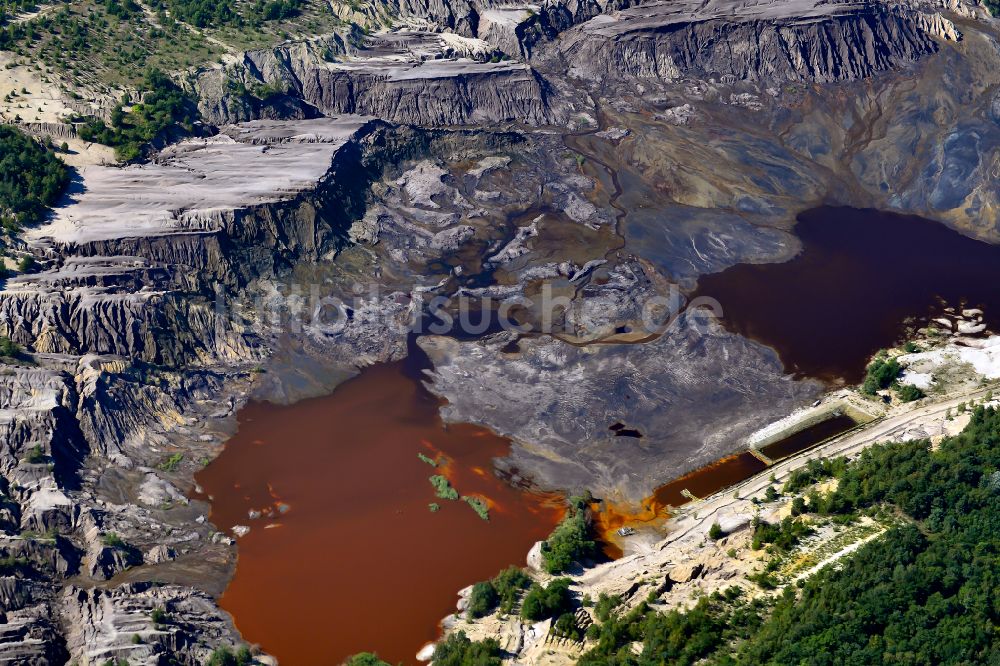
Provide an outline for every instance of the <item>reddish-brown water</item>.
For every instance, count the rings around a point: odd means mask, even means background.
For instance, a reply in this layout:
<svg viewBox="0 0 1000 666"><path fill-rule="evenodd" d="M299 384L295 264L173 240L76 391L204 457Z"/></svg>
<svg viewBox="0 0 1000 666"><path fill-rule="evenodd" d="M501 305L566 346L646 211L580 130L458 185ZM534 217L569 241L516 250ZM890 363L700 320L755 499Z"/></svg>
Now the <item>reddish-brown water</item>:
<svg viewBox="0 0 1000 666"><path fill-rule="evenodd" d="M692 500L682 493L685 489L697 498L703 498L747 479L765 469L766 465L747 451L720 460L708 466L699 469L657 488L651 497L654 507L680 506Z"/></svg>
<svg viewBox="0 0 1000 666"><path fill-rule="evenodd" d="M240 539L237 573L219 603L232 614L245 638L278 657L284 666L334 664L359 651L375 651L390 663L412 663L421 645L438 637L437 622L454 610L458 589L490 577L509 564L522 564L532 543L547 536L563 514L560 499L516 489L493 474L492 458L507 454L509 442L484 429L468 425L443 425L438 416L438 402L398 363L367 368L360 376L340 386L332 395L285 407L252 403L239 414L239 430L219 457L198 475L197 481L212 498L211 520L224 531L237 524L251 525L251 533ZM488 498L490 521L483 521L465 502L437 499L427 477L444 473L460 493ZM433 458L443 454L450 462L436 469L417 458L418 452ZM272 514L255 520L247 519L250 509ZM434 514L428 509L431 501L442 507Z"/></svg>
<svg viewBox="0 0 1000 666"><path fill-rule="evenodd" d="M781 264L742 264L699 279L696 295L715 297L724 309L723 322L729 329L776 348L786 368L802 376L858 382L868 359L879 349L897 343L904 332L904 321L909 317L923 318L940 311L940 301L954 306L962 302L983 307L991 330L1000 325L1000 282L996 279L1000 262L1000 247L968 238L936 222L917 217L848 208L822 207L800 214L794 232L802 240L803 251L792 260Z"/></svg>

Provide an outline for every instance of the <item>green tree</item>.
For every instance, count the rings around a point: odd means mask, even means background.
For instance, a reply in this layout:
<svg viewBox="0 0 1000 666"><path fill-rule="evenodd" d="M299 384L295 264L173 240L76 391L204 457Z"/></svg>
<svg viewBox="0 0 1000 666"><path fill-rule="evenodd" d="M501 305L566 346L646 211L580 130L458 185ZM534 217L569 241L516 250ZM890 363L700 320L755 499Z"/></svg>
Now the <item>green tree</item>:
<svg viewBox="0 0 1000 666"><path fill-rule="evenodd" d="M460 631L448 636L445 640L438 643L435 648L432 659L435 666L501 666L501 651L499 643L493 639L487 639L483 641L471 641L464 632Z"/></svg>
<svg viewBox="0 0 1000 666"><path fill-rule="evenodd" d="M493 584L487 580L474 584L469 597L469 602L466 612L467 616L472 619L483 617L491 612L499 604L499 597Z"/></svg>
<svg viewBox="0 0 1000 666"><path fill-rule="evenodd" d="M596 553L597 545L590 535L590 527L587 511L587 498L571 498L568 513L548 538L542 543L541 550L544 569L551 574L558 574L564 572L575 562L586 557L591 557Z"/></svg>
<svg viewBox="0 0 1000 666"><path fill-rule="evenodd" d="M39 221L63 192L69 181L69 173L62 161L47 147L10 125L0 125L0 221L6 229L13 231L24 225Z"/></svg>
<svg viewBox="0 0 1000 666"><path fill-rule="evenodd" d="M537 621L558 616L573 609L573 596L570 590L571 580L567 578L553 579L546 587L536 584L532 585L525 597L522 607L522 617L531 621Z"/></svg>
<svg viewBox="0 0 1000 666"><path fill-rule="evenodd" d="M389 664L378 657L377 654L368 652L362 652L348 658L344 665L349 666L391 666Z"/></svg>

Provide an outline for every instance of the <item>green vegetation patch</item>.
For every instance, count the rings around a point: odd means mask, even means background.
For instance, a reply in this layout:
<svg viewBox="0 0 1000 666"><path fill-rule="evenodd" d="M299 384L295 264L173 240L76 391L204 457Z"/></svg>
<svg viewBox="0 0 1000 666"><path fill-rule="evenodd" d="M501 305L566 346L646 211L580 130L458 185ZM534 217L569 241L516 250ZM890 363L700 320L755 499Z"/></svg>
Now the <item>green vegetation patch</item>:
<svg viewBox="0 0 1000 666"><path fill-rule="evenodd" d="M422 453L418 452L417 457L423 462L431 466L436 468L438 465L438 461Z"/></svg>
<svg viewBox="0 0 1000 666"><path fill-rule="evenodd" d="M596 543L591 537L591 530L587 514L588 497L575 497L570 499L570 507L565 517L542 544L541 553L545 570L552 575L564 572L575 562L587 557L592 557L597 551Z"/></svg>
<svg viewBox="0 0 1000 666"><path fill-rule="evenodd" d="M436 645L432 658L433 664L437 666L501 666L502 660L502 652L499 642L494 639L488 639L481 641L471 641L464 632L460 631L450 635L443 641Z"/></svg>
<svg viewBox="0 0 1000 666"><path fill-rule="evenodd" d="M0 358L16 358L21 352L20 347L6 336L0 336Z"/></svg>
<svg viewBox="0 0 1000 666"><path fill-rule="evenodd" d="M524 619L531 621L537 621L560 616L573 610L573 596L570 590L571 580L567 578L553 579L546 587L533 583L524 599L521 614Z"/></svg>
<svg viewBox="0 0 1000 666"><path fill-rule="evenodd" d="M924 398L926 394L918 387L908 384L903 384L898 387L897 391L897 395L902 402L912 402Z"/></svg>
<svg viewBox="0 0 1000 666"><path fill-rule="evenodd" d="M50 149L14 127L9 125L0 125L0 222L7 231L18 231L23 225L38 222L66 188L69 181L69 174L65 165Z"/></svg>
<svg viewBox="0 0 1000 666"><path fill-rule="evenodd" d="M81 139L115 147L117 158L126 162L141 157L143 147L169 129L176 128L186 133L191 133L198 114L196 105L167 75L157 70L150 70L146 76L141 102L127 110L123 102L112 111L110 127L99 119L90 119L78 129Z"/></svg>
<svg viewBox="0 0 1000 666"><path fill-rule="evenodd" d="M485 521L489 521L489 510L487 502L481 498L474 496L463 496L462 500L469 504L481 519Z"/></svg>
<svg viewBox="0 0 1000 666"><path fill-rule="evenodd" d="M808 461L805 467L793 471L784 485L784 493L795 493L823 480L838 476L842 476L848 463L844 457L831 459L815 459Z"/></svg>
<svg viewBox="0 0 1000 666"><path fill-rule="evenodd" d="M727 646L749 638L762 624L762 611L767 607L763 601L745 601L738 588L731 588L723 594L717 593L700 599L694 607L686 612L672 611L665 613L652 612L645 601L624 615L612 614L599 625L595 624L588 631L588 636L596 642L596 646L582 656L578 663L584 666L636 665L651 666L663 664L680 665L737 663L729 656ZM641 643L641 653L635 654L632 649L633 642Z"/></svg>
<svg viewBox="0 0 1000 666"><path fill-rule="evenodd" d="M392 666L377 656L377 654L369 652L363 652L352 656L347 659L344 666Z"/></svg>
<svg viewBox="0 0 1000 666"><path fill-rule="evenodd" d="M253 662L253 658L250 650L244 645L234 652L230 647L220 647L213 651L205 666L250 666Z"/></svg>
<svg viewBox="0 0 1000 666"><path fill-rule="evenodd" d="M45 464L49 459L41 445L34 445L28 452L23 459L25 463L32 464Z"/></svg>
<svg viewBox="0 0 1000 666"><path fill-rule="evenodd" d="M752 524L754 529L752 541L752 549L759 550L766 544L772 545L778 550L788 552L804 538L815 531L800 519L788 515L778 523L773 524L755 517Z"/></svg>
<svg viewBox="0 0 1000 666"><path fill-rule="evenodd" d="M875 358L868 366L866 370L866 375L861 388L862 393L873 396L880 390L886 389L893 384L903 369L895 358L887 359L883 353Z"/></svg>
<svg viewBox="0 0 1000 666"><path fill-rule="evenodd" d="M510 566L491 580L477 583L473 586L466 614L471 619L483 617L490 614L497 607L502 614L511 613L522 592L531 586L531 578L522 570L514 566Z"/></svg>
<svg viewBox="0 0 1000 666"><path fill-rule="evenodd" d="M40 71L42 79L60 83L70 90L81 86L103 93L111 93L115 87L141 85L147 68L177 71L215 60L222 52L222 48L161 11L152 17L146 16L136 2L129 0L79 0L32 20L0 28L0 50L11 51L18 55L21 62Z"/></svg>
<svg viewBox="0 0 1000 666"><path fill-rule="evenodd" d="M442 499L453 500L459 499L459 494L451 485L448 479L442 475L434 475L428 478L434 488L437 496Z"/></svg>
<svg viewBox="0 0 1000 666"><path fill-rule="evenodd" d="M170 472L174 472L183 460L185 454L177 452L160 462L157 466L161 471Z"/></svg>

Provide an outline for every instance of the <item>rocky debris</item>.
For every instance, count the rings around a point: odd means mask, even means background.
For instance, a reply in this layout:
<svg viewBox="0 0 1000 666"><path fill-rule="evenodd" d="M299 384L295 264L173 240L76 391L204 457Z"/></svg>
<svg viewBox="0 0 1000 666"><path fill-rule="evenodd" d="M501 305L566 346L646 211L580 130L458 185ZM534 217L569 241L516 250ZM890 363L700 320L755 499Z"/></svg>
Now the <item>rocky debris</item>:
<svg viewBox="0 0 1000 666"><path fill-rule="evenodd" d="M175 503L188 504L188 499L173 485L153 472L147 472L139 488L138 501L149 506L161 506Z"/></svg>
<svg viewBox="0 0 1000 666"><path fill-rule="evenodd" d="M177 553L175 549L165 545L161 544L153 547L143 554L143 563L153 565L171 561L177 558Z"/></svg>
<svg viewBox="0 0 1000 666"><path fill-rule="evenodd" d="M656 119L676 125L687 125L696 115L694 108L691 104L685 103L665 110L654 115Z"/></svg>
<svg viewBox="0 0 1000 666"><path fill-rule="evenodd" d="M236 633L228 616L219 610L209 595L187 588L149 583L129 583L112 589L67 587L61 598L61 611L67 627L66 644L71 654L83 657L87 663L102 663L107 660L125 659L134 664L155 664L170 657L182 664L202 664L217 647L234 644ZM158 608L161 620L155 623L152 616Z"/></svg>
<svg viewBox="0 0 1000 666"><path fill-rule="evenodd" d="M595 133L596 136L613 141L619 141L630 135L630 130L619 127L613 127L606 130L603 130Z"/></svg>
<svg viewBox="0 0 1000 666"><path fill-rule="evenodd" d="M487 258L492 264L503 264L508 263L526 254L531 251L527 245L528 240L538 235L538 222L540 218L536 218L529 225L519 228L512 239L496 253Z"/></svg>

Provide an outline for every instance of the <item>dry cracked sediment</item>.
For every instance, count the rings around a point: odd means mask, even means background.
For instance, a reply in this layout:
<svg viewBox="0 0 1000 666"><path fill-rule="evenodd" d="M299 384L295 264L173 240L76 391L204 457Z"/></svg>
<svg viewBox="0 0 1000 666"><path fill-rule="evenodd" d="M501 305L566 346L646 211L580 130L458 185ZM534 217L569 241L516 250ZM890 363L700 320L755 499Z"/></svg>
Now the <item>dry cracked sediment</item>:
<svg viewBox="0 0 1000 666"><path fill-rule="evenodd" d="M191 78L204 118L221 132L164 149L150 164L119 169L87 166L80 187L47 224L26 234L24 250L39 258L41 271L9 279L0 293L0 330L27 351L0 369L0 427L3 433L0 555L24 560L0 575L0 602L9 630L0 633L0 660L29 663L177 660L197 664L216 646L240 641L232 622L210 599L224 588L236 555L230 539L205 522L206 504L186 497L195 470L218 451L248 395L287 401L326 391L364 366L406 355L409 320L436 297L537 299L547 285L569 301L554 330L542 331L544 311L524 305L515 314L532 332L472 339L430 335L418 341L434 361L433 390L448 398L447 419L480 422L512 437L516 448L506 466L548 488L587 488L634 501L659 482L741 446L744 436L815 398L819 385L787 377L773 351L712 325L696 334L686 313L661 335L642 334L640 304L657 295L681 309L698 276L738 263L783 260L799 249L792 228L796 212L821 202L890 208L930 216L978 238L997 242L995 164L1000 146L997 29L980 8L960 2L816 3L550 3L538 10L466 2L400 3L389 8L425 24L373 36L336 34L240 54ZM343 327L313 316L323 297L347 302ZM234 93L227 80L280 87L284 93L265 100ZM611 436L616 421L641 432L642 439ZM162 606L172 619L155 627L149 614Z"/></svg>

